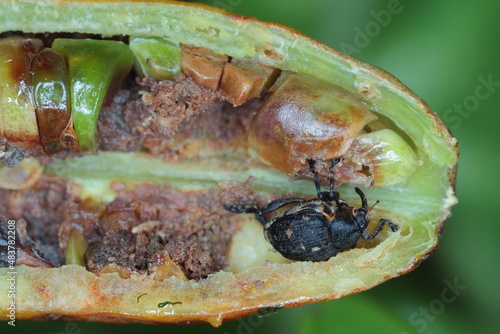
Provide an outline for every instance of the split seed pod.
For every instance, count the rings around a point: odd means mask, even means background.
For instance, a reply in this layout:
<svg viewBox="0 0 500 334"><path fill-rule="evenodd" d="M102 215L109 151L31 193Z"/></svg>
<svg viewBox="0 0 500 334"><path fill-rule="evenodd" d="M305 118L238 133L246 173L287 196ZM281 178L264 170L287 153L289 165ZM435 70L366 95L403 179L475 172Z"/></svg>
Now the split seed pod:
<svg viewBox="0 0 500 334"><path fill-rule="evenodd" d="M367 289L412 270L435 249L445 220L456 201L453 188L458 154L457 143L433 111L409 89L388 73L336 51L282 25L262 22L207 6L164 1L86 1L11 0L0 2L0 33L19 32L28 34L65 33L89 36L122 36L166 41L172 52L167 65L179 63L184 73L203 89L225 88L226 100L235 105L256 103L259 107L230 124L245 124L246 133L233 135L230 127L212 133L209 121L203 129L209 135L192 140L194 131L167 112L157 121L142 119L136 131L144 139L142 152L101 152L97 155L76 156L46 164L43 177L53 180L53 188L65 179L65 198L77 196L81 211L72 211L77 217L87 217L84 224L69 223L59 230L58 244L66 253L66 263L51 268L34 254L21 253L32 260L17 267L16 319L58 318L107 322L180 323L207 322L217 327L224 320L235 319L263 309L289 307L338 298ZM317 159L320 173L327 181L328 160L344 157L335 172L338 180L344 184L337 188L344 200L355 207L360 207L353 185L370 186L369 201L381 201L370 213L372 220L389 219L401 228L395 233L387 233L323 262L290 262L269 251L260 226L252 216L233 215L223 210L223 201L248 196L262 202L292 194L296 196L315 196L313 184L310 180L289 181L289 177L307 178L307 158ZM184 216L176 218L181 223L189 222L189 215L205 211L207 216L225 217L232 229L223 269L191 279L176 264L175 249L159 251L152 255L155 264L133 269L123 264L139 254L99 267L99 251L158 228L170 211L153 219L146 215L140 225L127 226L129 213L154 206L147 194L141 204L130 209L114 198L131 191L139 198L145 182L161 184L155 198L183 198L174 203L191 202ZM43 147L37 142L35 121L30 128L4 111L13 105L6 90L0 97L0 132L3 157L10 153L9 146L41 152ZM176 133L187 134L175 157L160 155L172 145L153 137L166 128ZM159 68L163 64L136 56L136 72L177 74L180 70ZM9 266L0 269L0 314L7 316ZM202 191L221 197L220 203L207 208L187 200ZM33 121L37 115L32 102L23 102L20 113ZM153 108L161 108L152 93L143 93L141 103ZM110 240L105 237L118 229L124 232L124 239ZM12 90L15 84L9 71L0 70ZM16 219L23 218L23 210L1 213ZM225 84L219 82L228 63L231 71ZM16 189L30 188L34 193L42 186L30 183ZM26 232L18 225L18 242L23 243ZM85 136L86 145L94 150L94 136ZM116 137L116 133L99 133L102 148L105 137ZM293 111L294 119L284 119L286 108ZM212 140L215 133L221 138L229 136L230 142ZM185 106L191 107L189 97L179 97ZM294 94L304 94L297 103L293 103ZM47 202L46 211L59 209ZM97 232L93 230L95 220L100 224ZM28 79L23 77L22 95ZM5 189L2 196L15 196ZM157 240L167 237L164 230ZM131 145L120 151L132 151ZM232 116L241 114L235 108ZM264 102L257 104L258 95ZM254 183L245 182L251 176ZM245 193L239 197L232 192Z"/></svg>

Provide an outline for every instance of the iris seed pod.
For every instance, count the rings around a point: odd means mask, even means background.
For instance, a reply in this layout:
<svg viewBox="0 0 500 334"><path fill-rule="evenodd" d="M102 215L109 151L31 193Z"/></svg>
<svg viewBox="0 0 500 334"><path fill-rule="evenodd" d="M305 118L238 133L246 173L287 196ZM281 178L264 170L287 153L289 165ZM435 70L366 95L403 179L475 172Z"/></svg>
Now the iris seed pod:
<svg viewBox="0 0 500 334"><path fill-rule="evenodd" d="M434 250L451 206L456 203L454 184L458 144L434 112L410 90L390 74L337 51L280 24L268 23L208 6L174 1L0 0L0 32L5 37L13 34L41 36L47 48L56 37L93 40L110 39L117 43L153 38L165 41L202 60L194 64L181 60L181 69L167 70L166 76L179 72L174 78L141 78L152 70L156 77L161 72L145 66L137 79L132 71L114 97L89 117L79 115L90 128L76 131L80 144L91 151L100 146L96 155L76 154L70 149L54 156L31 151L45 167L37 182L29 182L18 190L0 189L0 214L2 237L10 219L28 222L28 232L18 223L18 244L32 252L14 262L0 258L0 314L7 317L9 265L16 269L16 319L66 319L124 323L208 323L218 327L222 322L272 308L290 307L338 298L368 289L412 270ZM334 171L341 198L357 209L361 204L353 186L374 184L367 194L370 205L380 201L367 215L374 221L385 218L400 227L394 232L384 229L378 236L323 262L294 262L272 252L254 215L234 214L223 208L225 204L265 203L285 197L314 198L316 194L306 159L315 158L321 184L328 185L330 160L343 157ZM21 150L38 137L36 128L6 117L1 109L0 159ZM254 77L246 72L259 67L267 70L255 75L273 79L247 93L238 89L219 89L227 65L231 80ZM10 71L0 66L0 74L9 84L9 91L2 90L0 106L12 106L8 100L18 92L29 97L21 84L17 89ZM218 70L207 80L196 76L194 67L203 62ZM30 238L42 236L29 226L46 226L42 241L45 248L36 248ZM35 120L35 110L28 101L19 105L19 112ZM288 123L279 120L288 115L286 107L296 114ZM138 63L146 66L154 51ZM246 69L234 75L235 65Z"/></svg>

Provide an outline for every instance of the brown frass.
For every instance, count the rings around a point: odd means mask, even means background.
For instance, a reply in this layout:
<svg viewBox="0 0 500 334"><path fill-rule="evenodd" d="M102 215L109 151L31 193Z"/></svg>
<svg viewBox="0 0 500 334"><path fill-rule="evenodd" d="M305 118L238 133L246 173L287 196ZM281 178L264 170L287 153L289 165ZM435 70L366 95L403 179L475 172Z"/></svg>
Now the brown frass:
<svg viewBox="0 0 500 334"><path fill-rule="evenodd" d="M128 83L129 87L118 91L111 103L104 106L99 115L98 129L101 151L142 151L155 155L161 155L165 158L183 158L196 157L203 153L209 154L229 148L233 150L237 147L245 147L246 143L245 137L254 114L262 104L265 97L251 99L237 108L225 101L225 96L219 91L214 91L196 84L193 79L181 73L172 80L158 80L147 78Z"/></svg>
<svg viewBox="0 0 500 334"><path fill-rule="evenodd" d="M240 201L244 198L252 198L246 185L230 184L221 184L220 189L183 191L168 185L143 184L130 188L119 182L112 183L113 190L117 192L117 197L103 208L78 199L71 191L72 183L50 176L43 176L32 189L18 191L0 190L0 216L28 222L24 232L18 230L20 247L39 261L18 261L18 265L25 264L31 266L61 266L64 262L64 250L71 232L75 228L81 231L90 245L86 253L86 266L91 271L98 272L110 264L115 264L131 271L149 274L157 264L158 253L167 252L173 262L181 268L187 278L196 279L205 277L211 273L221 270L227 265L226 257L233 235L237 228L229 219L230 213L222 207L224 203ZM2 251L0 262L5 267L5 255ZM7 225L7 219L1 219L2 227Z"/></svg>
<svg viewBox="0 0 500 334"><path fill-rule="evenodd" d="M117 193L117 198L108 204L100 218L100 231L103 239L90 245L87 255L88 259L87 266L92 272L102 269L107 265L113 263L132 270L150 273L155 265L156 253L166 250L172 261L179 266L188 278L201 278L226 267L226 255L230 245L232 236L236 229L229 219L230 214L224 209L223 204L229 201L241 200L244 196L248 196L248 190L242 185L223 185L221 189L182 191L168 185L142 184L129 191L122 183L115 182L112 186Z"/></svg>

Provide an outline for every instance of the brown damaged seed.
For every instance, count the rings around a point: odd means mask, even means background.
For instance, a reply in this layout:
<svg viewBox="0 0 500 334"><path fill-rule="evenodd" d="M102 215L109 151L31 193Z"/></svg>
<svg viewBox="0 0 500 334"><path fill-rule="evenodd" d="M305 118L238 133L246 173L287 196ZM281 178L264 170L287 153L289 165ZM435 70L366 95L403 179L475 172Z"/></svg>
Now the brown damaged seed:
<svg viewBox="0 0 500 334"><path fill-rule="evenodd" d="M367 107L350 93L338 86L305 75L291 74L286 77L267 100L254 117L249 130L248 141L250 155L271 167L296 176L302 171L307 170L307 159L324 160L340 157L344 155L355 138L361 131L367 123L377 118Z"/></svg>
<svg viewBox="0 0 500 334"><path fill-rule="evenodd" d="M250 98L260 96L266 82L266 78L249 70L230 63L229 63L224 66L224 71L221 80L220 89L227 97L229 102L236 106L240 105L245 102Z"/></svg>
<svg viewBox="0 0 500 334"><path fill-rule="evenodd" d="M66 148L70 148L74 151L78 151L78 141L73 125L69 102L69 76L66 63L64 57L51 48L45 48L35 56L31 66L33 94L40 141L45 152L49 154L56 153Z"/></svg>
<svg viewBox="0 0 500 334"><path fill-rule="evenodd" d="M183 73L194 78L197 83L214 91L218 89L220 79L222 75L223 70L223 66L215 63L205 58L190 54L183 51L182 54L182 69Z"/></svg>
<svg viewBox="0 0 500 334"><path fill-rule="evenodd" d="M252 60L242 58L229 60L228 56L216 54L208 49L197 47L182 45L182 57L181 64L183 73L194 78L196 83L205 87L215 90L220 89L224 94L229 102L236 106L240 105L252 97L258 97L264 89L269 88L278 76L279 70L271 67L259 64Z"/></svg>
<svg viewBox="0 0 500 334"><path fill-rule="evenodd" d="M182 50L188 53L205 58L217 64L222 65L226 64L229 60L229 56L225 55L218 54L208 49L201 47L194 46L188 45L182 45Z"/></svg>
<svg viewBox="0 0 500 334"><path fill-rule="evenodd" d="M231 58L230 63L239 67L247 69L260 76L264 76L265 80L263 87L264 90L268 90L275 83L279 76L281 72L281 70L277 68L265 65L260 63L254 59L250 58Z"/></svg>

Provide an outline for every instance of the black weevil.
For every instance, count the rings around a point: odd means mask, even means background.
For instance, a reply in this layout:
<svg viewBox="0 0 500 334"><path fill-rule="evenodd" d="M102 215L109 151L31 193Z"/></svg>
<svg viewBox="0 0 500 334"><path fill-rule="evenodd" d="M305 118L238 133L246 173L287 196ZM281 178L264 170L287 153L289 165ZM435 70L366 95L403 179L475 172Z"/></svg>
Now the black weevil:
<svg viewBox="0 0 500 334"><path fill-rule="evenodd" d="M267 241L280 253L286 258L298 261L325 261L343 251L354 247L360 237L366 240L376 237L386 224L395 232L400 228L386 219L381 219L372 235L365 231L370 221L366 216L369 210L366 198L363 192L357 186L355 190L360 197L362 204L361 208L355 209L342 200L338 192L334 190L334 182L333 169L340 159L333 159L329 170L331 174L330 179L329 190L322 192L317 171L315 169L315 160L308 159L310 170L313 176L318 198L308 200L301 198L285 198L272 201L261 209L255 204L225 205L226 210L236 213L253 213L258 221L264 225L264 234ZM298 205L267 220L264 216L284 206L298 202Z"/></svg>

